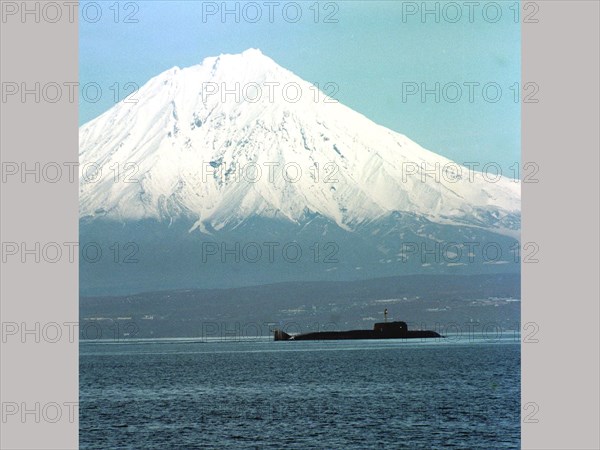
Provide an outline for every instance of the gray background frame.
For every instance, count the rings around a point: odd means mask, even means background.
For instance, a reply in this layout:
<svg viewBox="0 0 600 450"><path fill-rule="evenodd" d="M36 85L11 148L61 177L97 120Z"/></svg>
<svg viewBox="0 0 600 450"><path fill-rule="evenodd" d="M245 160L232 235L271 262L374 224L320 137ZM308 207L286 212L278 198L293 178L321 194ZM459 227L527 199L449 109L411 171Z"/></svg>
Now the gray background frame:
<svg viewBox="0 0 600 450"><path fill-rule="evenodd" d="M0 385L0 399L5 413L17 403L20 413L1 418L0 445L1 449L72 449L78 446L77 404L78 400L78 339L68 339L68 323L78 323L78 262L64 257L52 264L41 258L39 264L30 255L24 264L13 257L2 263L0 274L1 294L0 320L6 335L0 341L1 380ZM20 15L0 17L0 82L5 83L58 83L78 81L78 27L76 17L70 24L66 8L62 13L62 19L55 23L43 19L36 23L34 15L25 16L25 22ZM54 104L40 98L39 104L31 94L23 103L17 95L0 101L0 148L2 165L8 162L25 163L32 169L37 161L42 166L49 163L77 162L78 158L78 130L77 98L71 103L65 95ZM30 175L23 184L17 176L0 185L0 238L1 242L26 242L30 249L36 244L78 242L78 185L64 176L55 183L35 182L35 175ZM8 336L8 324L17 324L17 334ZM2 1L0 11L6 12L12 2ZM27 9L35 9L38 2L27 2ZM53 11L46 9L46 17L53 19ZM57 330L61 330L61 339L53 343L57 336ZM47 98L54 98L54 92L47 90ZM20 334L24 330L34 330L29 334ZM25 409L33 411L23 417Z"/></svg>
<svg viewBox="0 0 600 450"><path fill-rule="evenodd" d="M522 243L534 242L539 245L539 263L522 265L522 404L535 403L528 409L522 409L522 447L534 449L599 449L599 384L599 262L598 177L600 144L599 139L599 3L595 1L541 1L538 23L522 25L522 82L535 81L540 87L539 104L522 104L522 162L533 161L540 165L539 184L523 184L522 197L523 224ZM537 329L535 337L526 339ZM535 325L526 328L527 322Z"/></svg>
<svg viewBox="0 0 600 450"><path fill-rule="evenodd" d="M600 448L599 424L599 256L599 101L599 3L595 1L540 1L537 23L523 25L523 83L532 81L540 85L539 103L523 105L522 163L533 161L540 167L538 184L523 184L523 243L532 242L539 244L538 264L523 264L522 317L524 342L522 346L522 446L531 449ZM24 264L13 258L2 264L0 273L1 297L0 318L5 332L23 324L34 331L23 338L20 330L0 341L0 398L3 408L26 402L29 408L40 403L39 424L31 412L24 424L15 413L0 422L1 449L70 449L78 447L77 417L68 417L69 404L78 401L78 342L65 335L53 344L55 322L63 334L78 320L78 261L64 258L55 263L29 261ZM57 103L7 100L0 104L0 139L1 161L36 164L77 162L78 153L77 97L72 103L65 94ZM0 82L77 82L77 13L71 23L65 15L56 23L14 20L0 21ZM76 243L78 236L78 185L64 177L56 183L10 182L0 184L0 237L2 242ZM52 402L62 406L62 418L53 423L46 419L57 417Z"/></svg>

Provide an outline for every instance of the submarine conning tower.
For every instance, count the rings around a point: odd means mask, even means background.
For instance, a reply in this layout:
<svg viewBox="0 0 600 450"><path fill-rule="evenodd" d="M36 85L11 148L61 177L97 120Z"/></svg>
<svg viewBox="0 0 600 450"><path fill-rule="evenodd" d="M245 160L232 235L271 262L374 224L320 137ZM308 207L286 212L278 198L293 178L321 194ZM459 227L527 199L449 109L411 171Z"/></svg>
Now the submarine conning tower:
<svg viewBox="0 0 600 450"><path fill-rule="evenodd" d="M407 326L406 322L400 321L395 321L393 322L382 322L374 324L374 331L384 332L385 331L396 331L400 330L403 331L407 331Z"/></svg>

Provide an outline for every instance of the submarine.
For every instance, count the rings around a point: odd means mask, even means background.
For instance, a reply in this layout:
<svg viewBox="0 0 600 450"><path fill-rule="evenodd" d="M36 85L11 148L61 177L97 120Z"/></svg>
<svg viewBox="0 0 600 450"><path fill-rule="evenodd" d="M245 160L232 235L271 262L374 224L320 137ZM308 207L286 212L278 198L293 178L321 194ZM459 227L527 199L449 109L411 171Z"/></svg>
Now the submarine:
<svg viewBox="0 0 600 450"><path fill-rule="evenodd" d="M445 337L434 331L426 330L408 330L406 322L400 321L387 322L387 308L384 313L384 322L375 323L372 330L327 331L292 335L278 329L274 329L274 341L323 340L377 339L404 339L427 338L441 338Z"/></svg>

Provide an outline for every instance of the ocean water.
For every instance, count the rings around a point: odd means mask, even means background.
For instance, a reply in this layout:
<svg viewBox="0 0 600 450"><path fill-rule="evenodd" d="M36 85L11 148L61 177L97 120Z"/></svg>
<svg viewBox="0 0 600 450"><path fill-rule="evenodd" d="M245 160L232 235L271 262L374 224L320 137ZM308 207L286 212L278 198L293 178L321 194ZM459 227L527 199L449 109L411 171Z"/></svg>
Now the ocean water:
<svg viewBox="0 0 600 450"><path fill-rule="evenodd" d="M498 340L451 337L447 339L421 340L275 342L271 338L200 342L192 339L137 340L116 342L81 342L80 347L80 446L84 449L365 449L447 449L515 449L520 447L520 345L518 337L504 337Z"/></svg>

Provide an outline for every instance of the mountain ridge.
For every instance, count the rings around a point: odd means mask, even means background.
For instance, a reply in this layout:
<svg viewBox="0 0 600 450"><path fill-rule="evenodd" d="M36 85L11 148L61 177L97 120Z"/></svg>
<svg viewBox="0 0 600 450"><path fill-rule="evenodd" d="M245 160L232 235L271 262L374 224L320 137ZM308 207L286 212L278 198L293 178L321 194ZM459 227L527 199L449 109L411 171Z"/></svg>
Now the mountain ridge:
<svg viewBox="0 0 600 450"><path fill-rule="evenodd" d="M221 333L238 338L272 334L272 329L283 324L296 327L295 331L315 331L314 327L333 326L337 329L369 328L382 317L384 308L388 308L392 317L414 323L415 327L438 326L448 327L454 332L461 330L465 334L487 330L494 336L497 330L519 329L520 296L520 274L497 274L466 276L440 275L400 276L349 282L313 282L281 283L229 289L183 289L171 291L149 292L119 296L81 297L80 321L84 338L98 339L100 329L104 331L102 338L116 338L113 332L118 323L118 330L135 334L118 338L133 337L222 337ZM238 330L237 334L231 335L232 330Z"/></svg>

